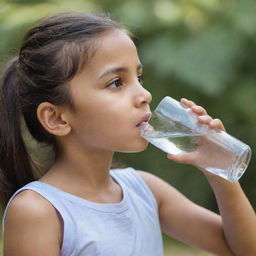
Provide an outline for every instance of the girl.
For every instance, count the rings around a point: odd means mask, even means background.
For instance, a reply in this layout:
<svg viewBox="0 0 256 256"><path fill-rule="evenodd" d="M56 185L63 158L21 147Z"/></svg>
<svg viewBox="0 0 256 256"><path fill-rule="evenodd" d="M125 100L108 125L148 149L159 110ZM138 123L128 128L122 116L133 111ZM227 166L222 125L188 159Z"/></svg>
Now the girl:
<svg viewBox="0 0 256 256"><path fill-rule="evenodd" d="M254 212L238 183L230 183L214 175L205 174L216 196L220 212L220 216L194 204L161 179L148 173L129 168L117 170L109 170L114 152L138 152L147 148L147 142L140 136L139 125L142 121L147 121L151 115L149 107L152 95L141 86L142 67L135 46L128 31L106 16L78 13L65 13L46 18L27 32L20 50L19 56L10 62L3 75L1 85L1 121L0 125L1 137L0 165L1 169L1 198L4 205L9 201L4 215L4 256L79 256L93 255L112 256L163 256L161 231L180 240L218 255L256 255L256 221ZM37 141L52 145L55 151L55 161L46 174L36 181L36 167L27 151L21 136L20 125L21 117L25 120L28 130ZM199 121L214 129L224 129L221 122L208 116L204 109L183 98L182 103L191 108L198 116ZM186 160L169 155L171 159L182 162Z"/></svg>

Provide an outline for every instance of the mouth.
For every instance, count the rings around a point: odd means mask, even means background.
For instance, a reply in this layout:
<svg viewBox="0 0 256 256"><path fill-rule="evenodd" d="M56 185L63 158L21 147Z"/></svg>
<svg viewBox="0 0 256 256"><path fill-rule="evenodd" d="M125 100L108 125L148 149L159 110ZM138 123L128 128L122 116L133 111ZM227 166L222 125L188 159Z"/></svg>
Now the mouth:
<svg viewBox="0 0 256 256"><path fill-rule="evenodd" d="M148 112L150 113L147 113L143 116L141 120L136 126L137 127L139 127L143 125L148 122L151 118L152 117L152 113Z"/></svg>

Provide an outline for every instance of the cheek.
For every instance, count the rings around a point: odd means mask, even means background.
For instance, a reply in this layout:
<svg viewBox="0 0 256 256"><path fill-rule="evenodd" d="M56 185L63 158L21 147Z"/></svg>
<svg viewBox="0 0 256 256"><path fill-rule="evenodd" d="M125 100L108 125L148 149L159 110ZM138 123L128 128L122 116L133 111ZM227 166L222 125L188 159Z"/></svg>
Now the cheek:
<svg viewBox="0 0 256 256"><path fill-rule="evenodd" d="M125 152L138 152L143 150L148 146L148 142L140 136L139 131L134 127L129 127L125 124L121 125L120 122L118 123L110 119L110 122L100 123L98 121L94 122L88 128L87 124L83 130L82 126L80 131L78 140L83 143L87 147L96 148L108 151Z"/></svg>
<svg viewBox="0 0 256 256"><path fill-rule="evenodd" d="M120 131L121 127L123 129L128 125L130 120L129 116L127 112L129 108L124 108L124 104L116 104L118 103L113 104L114 100L111 100L112 104L110 103L106 103L102 105L99 105L94 109L90 111L89 112L86 118L88 122L91 127L98 127L99 129L103 129L110 130L113 132Z"/></svg>
<svg viewBox="0 0 256 256"><path fill-rule="evenodd" d="M98 104L97 107L91 108L96 105L88 104L82 108L85 111L79 111L79 115L74 116L75 127L74 128L78 141L82 142L86 146L95 147L110 150L124 152L134 152L144 150L147 144L147 143L140 135L135 123L134 116L136 116L132 113L132 109L128 103L123 101L119 105L116 99L110 101L113 103L107 103L105 98L104 104Z"/></svg>
<svg viewBox="0 0 256 256"><path fill-rule="evenodd" d="M87 140L92 141L103 141L109 139L107 138L122 137L118 135L120 135L126 126L124 118L116 111L116 112L104 109L104 107L98 107L98 108L88 110L82 114L76 117L74 121L75 122L74 129L78 137L82 137Z"/></svg>

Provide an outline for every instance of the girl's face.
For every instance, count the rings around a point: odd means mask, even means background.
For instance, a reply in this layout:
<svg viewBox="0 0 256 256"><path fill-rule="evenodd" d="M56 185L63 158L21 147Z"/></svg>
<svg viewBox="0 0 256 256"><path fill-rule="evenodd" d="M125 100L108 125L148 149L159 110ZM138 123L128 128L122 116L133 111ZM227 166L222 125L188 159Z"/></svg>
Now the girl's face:
<svg viewBox="0 0 256 256"><path fill-rule="evenodd" d="M83 147L99 150L125 152L137 152L145 149L148 143L140 135L138 124L143 120L148 119L150 115L150 111L149 104L152 98L150 93L142 87L141 83L142 69L135 45L129 37L122 31L111 31L98 39L96 43L97 47L95 52L88 62L83 72L76 75L70 84L71 97L73 101L74 109L70 111L69 116L72 129L72 133L77 143Z"/></svg>

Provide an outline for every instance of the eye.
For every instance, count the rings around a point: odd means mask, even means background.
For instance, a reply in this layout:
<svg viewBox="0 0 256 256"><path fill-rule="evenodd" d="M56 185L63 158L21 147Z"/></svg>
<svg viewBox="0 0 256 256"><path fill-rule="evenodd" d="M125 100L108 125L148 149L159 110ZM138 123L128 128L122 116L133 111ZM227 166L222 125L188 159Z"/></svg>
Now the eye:
<svg viewBox="0 0 256 256"><path fill-rule="evenodd" d="M143 84L143 75L141 74L142 75L138 75L137 77L140 84Z"/></svg>
<svg viewBox="0 0 256 256"><path fill-rule="evenodd" d="M109 83L107 87L110 88L115 88L119 87L123 85L123 83L121 79L122 78L117 78L119 79L116 79L110 83Z"/></svg>

